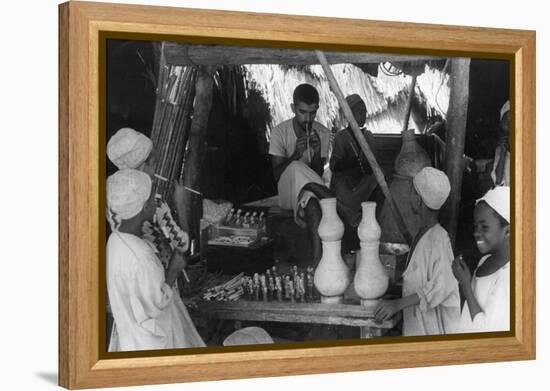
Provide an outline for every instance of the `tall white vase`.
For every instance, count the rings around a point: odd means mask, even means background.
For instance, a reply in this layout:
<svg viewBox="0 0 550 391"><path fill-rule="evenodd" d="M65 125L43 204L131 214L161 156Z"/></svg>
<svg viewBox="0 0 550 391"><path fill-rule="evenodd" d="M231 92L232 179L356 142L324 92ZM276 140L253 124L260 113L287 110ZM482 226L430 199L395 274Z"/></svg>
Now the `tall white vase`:
<svg viewBox="0 0 550 391"><path fill-rule="evenodd" d="M337 213L336 206L336 198L329 198L320 200L322 212L322 218L318 228L318 232L322 242L322 257L315 271L314 278L314 283L321 296L321 302L326 303L341 303L343 300L343 294L351 281L349 269L342 257L341 252L341 241L344 231L344 226Z"/></svg>
<svg viewBox="0 0 550 391"><path fill-rule="evenodd" d="M323 252L322 257L315 271L314 278L314 283L321 296L321 303L343 303L343 295L351 280L349 269L341 256L341 240L336 241L322 241Z"/></svg>
<svg viewBox="0 0 550 391"><path fill-rule="evenodd" d="M337 202L336 198L327 198L319 200L322 212L322 217L318 229L319 238L323 241L340 241L344 233L344 227L343 223L339 217L336 208Z"/></svg>
<svg viewBox="0 0 550 391"><path fill-rule="evenodd" d="M358 263L354 281L355 290L361 299L361 303L368 306L376 304L378 300L386 291L388 287L389 279L379 257L379 241L381 233L381 229L375 217L376 203L372 202L362 202L362 220L358 228L358 235L361 242L360 260Z"/></svg>

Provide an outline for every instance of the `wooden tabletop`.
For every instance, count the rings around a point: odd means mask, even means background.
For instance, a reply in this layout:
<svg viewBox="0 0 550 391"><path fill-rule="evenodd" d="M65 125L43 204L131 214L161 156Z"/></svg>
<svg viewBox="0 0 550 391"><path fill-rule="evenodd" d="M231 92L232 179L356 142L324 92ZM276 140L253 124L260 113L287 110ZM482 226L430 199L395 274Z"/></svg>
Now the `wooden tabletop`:
<svg viewBox="0 0 550 391"><path fill-rule="evenodd" d="M374 319L374 307L363 306L358 304L327 304L315 302L277 302L250 301L242 299L237 301L217 302L204 301L198 306L201 313L204 317L238 320L320 324L342 325L362 327L370 327L380 329L392 329L401 318L400 313L381 323L376 323Z"/></svg>

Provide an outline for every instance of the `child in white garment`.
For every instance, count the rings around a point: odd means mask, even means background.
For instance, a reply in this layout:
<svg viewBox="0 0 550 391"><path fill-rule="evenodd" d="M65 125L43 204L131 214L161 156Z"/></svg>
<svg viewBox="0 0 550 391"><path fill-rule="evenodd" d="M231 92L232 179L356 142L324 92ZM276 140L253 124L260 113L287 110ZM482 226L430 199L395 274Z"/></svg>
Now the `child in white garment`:
<svg viewBox="0 0 550 391"><path fill-rule="evenodd" d="M380 321L387 319L400 310L403 311L403 336L447 334L454 331L458 324L460 313L460 300L457 281L454 279L451 267L454 256L448 234L438 221L439 210L449 196L450 190L450 183L444 172L431 167L426 167L414 177L413 184L416 191L411 202L414 211L418 216L421 223L411 246L407 266L403 276L402 298L394 300L382 300L375 310L375 320Z"/></svg>
<svg viewBox="0 0 550 391"><path fill-rule="evenodd" d="M453 272L462 289L465 298L465 302L462 310L459 331L466 332L508 331L510 327L510 278L509 255L509 230L510 212L509 187L502 187L493 188L477 201L474 213L474 234L477 246L480 252L484 254L472 276L466 264L460 255L453 263Z"/></svg>

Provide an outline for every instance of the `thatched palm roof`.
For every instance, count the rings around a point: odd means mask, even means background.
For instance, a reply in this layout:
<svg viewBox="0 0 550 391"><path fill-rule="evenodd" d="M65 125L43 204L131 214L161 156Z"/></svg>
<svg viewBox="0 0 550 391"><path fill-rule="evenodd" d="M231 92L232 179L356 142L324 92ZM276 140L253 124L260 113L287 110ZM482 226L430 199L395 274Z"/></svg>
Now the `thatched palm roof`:
<svg viewBox="0 0 550 391"><path fill-rule="evenodd" d="M303 68L289 67L278 65L244 65L248 87L259 90L270 107L272 126L292 117L290 105L294 88L299 84L306 82L315 86L319 90L321 104L315 120L330 128L343 128L346 123L340 111L337 100L330 90L328 81L320 65L313 65ZM406 95L412 78L404 75L389 76L379 71L378 77L371 76L352 64L337 64L331 66L344 95L356 93L362 97L367 107L367 128L380 133L396 133L400 131ZM448 105L449 91L447 76L439 71L426 67L426 71L418 77L416 92L419 100L429 113L435 112L445 117ZM412 121L410 125L419 131L418 126Z"/></svg>

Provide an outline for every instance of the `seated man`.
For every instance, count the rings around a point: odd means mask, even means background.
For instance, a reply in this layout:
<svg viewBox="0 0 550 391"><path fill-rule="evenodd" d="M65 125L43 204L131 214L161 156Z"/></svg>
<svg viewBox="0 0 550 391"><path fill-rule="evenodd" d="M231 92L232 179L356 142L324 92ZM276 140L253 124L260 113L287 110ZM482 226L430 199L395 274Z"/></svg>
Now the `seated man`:
<svg viewBox="0 0 550 391"><path fill-rule="evenodd" d="M495 186L510 186L510 171L509 167L510 163L510 151L509 141L510 137L509 130L510 102L506 101L502 107L500 113L500 125L501 129L500 138L495 152L493 166L491 173L491 177Z"/></svg>
<svg viewBox="0 0 550 391"><path fill-rule="evenodd" d="M319 262L322 253L321 242L317 232L318 226L322 216L318 198L331 197L331 192L324 185L322 178L324 164L328 155L329 137L329 131L322 125L314 121L319 105L319 95L316 89L308 84L301 84L295 88L291 108L295 116L277 126L272 130L269 152L272 157L272 166L275 179L278 184L279 206L284 209L293 209L296 224L307 229L312 243L314 264Z"/></svg>
<svg viewBox="0 0 550 391"><path fill-rule="evenodd" d="M335 192L338 202L338 209L340 216L347 226L357 227L361 220L361 203L369 199L378 185L372 169L357 140L349 124L348 127L338 132L335 137L330 162L330 166L332 173L331 190ZM358 94L352 94L345 98L359 127L364 126L366 119L366 105ZM364 136L375 156L374 137L370 131L364 130Z"/></svg>

